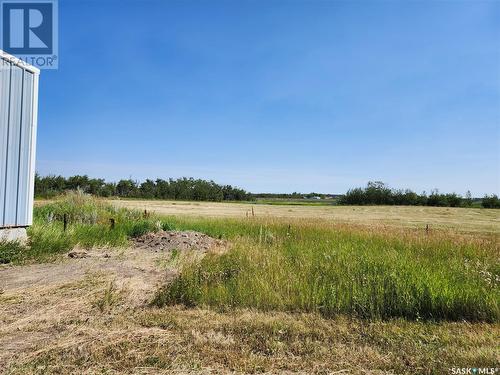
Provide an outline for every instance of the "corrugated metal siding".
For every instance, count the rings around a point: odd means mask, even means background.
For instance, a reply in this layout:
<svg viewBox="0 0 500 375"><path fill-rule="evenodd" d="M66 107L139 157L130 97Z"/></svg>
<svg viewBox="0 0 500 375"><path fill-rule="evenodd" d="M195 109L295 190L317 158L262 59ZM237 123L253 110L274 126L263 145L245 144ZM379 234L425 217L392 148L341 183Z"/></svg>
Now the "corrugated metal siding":
<svg viewBox="0 0 500 375"><path fill-rule="evenodd" d="M16 225L28 224L28 211L33 208L28 207L30 187L31 172L30 167L32 144L32 136L31 132L33 116L32 110L33 96L33 74L25 70L23 80L23 104L21 118L20 152L19 163L19 171L28 171L19 173L18 186L18 191Z"/></svg>
<svg viewBox="0 0 500 375"><path fill-rule="evenodd" d="M0 227L26 226L31 224L32 218L35 140L36 130L37 75L30 71L22 68L11 62L1 58L0 83Z"/></svg>
<svg viewBox="0 0 500 375"><path fill-rule="evenodd" d="M0 136L0 228L4 222L5 191L5 180L7 164L6 165L7 151L8 128L9 106L10 74L10 64L4 60L0 58Z"/></svg>
<svg viewBox="0 0 500 375"><path fill-rule="evenodd" d="M22 85L23 69L12 65L11 69L9 115L7 145L6 166L5 189L4 220L4 225L17 225L16 221L18 201L18 184L19 174L24 172L19 169L20 146L22 101Z"/></svg>

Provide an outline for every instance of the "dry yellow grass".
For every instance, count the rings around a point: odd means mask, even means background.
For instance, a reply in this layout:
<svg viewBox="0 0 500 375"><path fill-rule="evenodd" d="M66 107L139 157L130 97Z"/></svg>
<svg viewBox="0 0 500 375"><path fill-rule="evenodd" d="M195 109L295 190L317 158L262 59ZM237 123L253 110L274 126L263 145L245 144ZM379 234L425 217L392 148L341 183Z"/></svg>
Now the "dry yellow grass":
<svg viewBox="0 0 500 375"><path fill-rule="evenodd" d="M15 374L75 373L146 374L219 374L260 373L331 374L448 373L450 367L495 366L499 354L497 345L500 329L498 325L481 323L427 323L398 320L383 322L371 322L339 316L333 319L324 319L314 314L268 313L249 310L220 311L174 307L158 309L134 304L129 298L131 288L126 285L111 287L112 275L102 273L89 275L63 284L26 288L21 291L9 291L0 296L0 342L2 346L0 372Z"/></svg>
<svg viewBox="0 0 500 375"><path fill-rule="evenodd" d="M428 223L431 228L448 229L471 232L500 233L500 210L473 208L454 208L402 206L304 206L234 203L198 202L165 201L155 200L109 200L114 206L153 211L161 215L215 217L228 217L243 218L251 214L252 206L256 217L320 219L345 223L415 227L424 228Z"/></svg>

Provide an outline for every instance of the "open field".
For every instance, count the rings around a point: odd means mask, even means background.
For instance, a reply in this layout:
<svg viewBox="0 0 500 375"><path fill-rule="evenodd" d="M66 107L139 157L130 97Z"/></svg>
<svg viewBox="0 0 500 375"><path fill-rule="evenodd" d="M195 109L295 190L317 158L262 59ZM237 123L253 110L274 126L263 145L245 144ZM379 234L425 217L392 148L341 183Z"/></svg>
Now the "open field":
<svg viewBox="0 0 500 375"><path fill-rule="evenodd" d="M496 236L484 234L479 238L468 235L451 235L447 232L436 231L429 233L406 228L357 226L319 221L294 220L266 219L168 218L171 225L177 228L192 229L217 237L227 238L231 244L231 252L215 256L208 255L200 261L185 266L180 276L166 287L157 297L156 303L160 305L181 303L189 306L240 307L258 308L265 311L274 310L318 312L327 317L343 314L371 319L402 317L413 319L444 319L494 322L500 319L499 305L500 295L500 248Z"/></svg>
<svg viewBox="0 0 500 375"><path fill-rule="evenodd" d="M86 369L88 373L193 374L278 373L319 374L435 374L450 373L451 367L498 367L500 328L500 256L495 211L450 209L447 221L437 221L447 209L431 209L434 219L429 233L422 229L428 208L402 207L354 207L382 218L384 210L393 214L390 224L357 214L346 220L309 216L317 209L343 209L346 216L353 207L304 207L290 212L296 216L264 216L264 210L285 209L284 215L296 207L255 205L255 217L247 218L248 204L227 204L145 201L111 201L116 205L135 205L140 211L111 207L101 200L72 195L36 207L29 248L0 243L0 257L13 263L0 267L0 372L17 374L36 373L73 374ZM143 214L144 208L151 212L158 207L168 210L184 208L187 214ZM65 233L61 219L64 214L71 220ZM475 216L481 217L481 225L473 226ZM69 250L85 256L68 257ZM110 218L116 218L115 226L110 228Z"/></svg>
<svg viewBox="0 0 500 375"><path fill-rule="evenodd" d="M18 284L16 289L7 289L0 297L0 372L11 374L73 374L77 373L140 374L284 374L421 374L448 374L451 367L496 366L498 358L498 340L500 333L498 326L486 323L446 322L435 323L398 320L372 322L343 316L326 319L317 314L305 313L261 312L251 309L233 309L225 311L203 308L186 308L181 306L151 307L137 301L137 280L149 280L150 274L136 270L132 279L125 274L110 272L96 272L96 268L90 268L86 276L78 273L52 283L45 282ZM58 264L44 267L58 275L70 259ZM110 252L112 263L121 260L116 253Z"/></svg>
<svg viewBox="0 0 500 375"><path fill-rule="evenodd" d="M161 215L204 217L215 217L244 218L251 214L252 207L257 218L284 218L323 219L336 222L372 225L384 225L423 228L428 224L432 228L449 229L464 231L500 234L500 210L492 210L476 208L425 207L415 206L294 206L262 204L237 203L194 202L143 200L109 200L108 202L118 207L152 211Z"/></svg>

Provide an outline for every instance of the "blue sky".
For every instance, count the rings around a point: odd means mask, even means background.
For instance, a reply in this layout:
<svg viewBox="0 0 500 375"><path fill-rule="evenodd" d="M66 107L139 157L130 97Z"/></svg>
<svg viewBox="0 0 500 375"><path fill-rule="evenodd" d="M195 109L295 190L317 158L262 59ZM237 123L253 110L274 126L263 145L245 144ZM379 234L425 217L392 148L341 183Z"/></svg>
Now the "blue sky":
<svg viewBox="0 0 500 375"><path fill-rule="evenodd" d="M436 188L447 192L498 193L500 189L500 2L462 1L162 1L93 1L59 0L59 70L41 72L37 171L42 174L87 174L112 180L131 177L135 179L193 176L236 185L254 192L322 192L339 193L372 180L382 180L394 187L409 187L419 192Z"/></svg>

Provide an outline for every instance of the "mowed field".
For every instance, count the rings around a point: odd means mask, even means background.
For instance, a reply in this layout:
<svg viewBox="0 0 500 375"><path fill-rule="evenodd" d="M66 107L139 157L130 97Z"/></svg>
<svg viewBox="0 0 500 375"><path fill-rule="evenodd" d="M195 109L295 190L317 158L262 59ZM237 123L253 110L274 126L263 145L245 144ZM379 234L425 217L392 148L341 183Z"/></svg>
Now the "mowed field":
<svg viewBox="0 0 500 375"><path fill-rule="evenodd" d="M162 215L175 216L237 218L251 217L253 213L258 218L267 218L322 219L335 222L369 225L380 225L425 228L428 224L430 229L449 229L464 232L500 233L500 210L492 210L476 208L425 207L405 206L306 206L239 203L199 202L165 201L156 200L109 200L110 203L116 206L149 211Z"/></svg>

